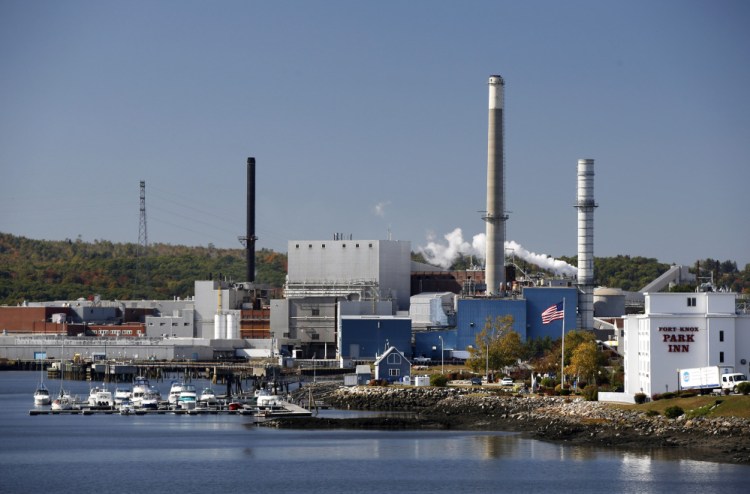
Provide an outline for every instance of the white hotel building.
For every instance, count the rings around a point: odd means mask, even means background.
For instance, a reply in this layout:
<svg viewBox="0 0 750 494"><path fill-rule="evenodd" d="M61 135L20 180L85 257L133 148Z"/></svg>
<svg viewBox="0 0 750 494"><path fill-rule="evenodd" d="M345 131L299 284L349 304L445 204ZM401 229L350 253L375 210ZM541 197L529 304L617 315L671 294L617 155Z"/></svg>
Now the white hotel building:
<svg viewBox="0 0 750 494"><path fill-rule="evenodd" d="M738 313L736 309L736 293L699 292L695 293L645 293L645 314L625 315L623 341L625 376L624 393L631 396L640 392L650 395L677 390L679 382L678 369L712 366L733 367L735 372L748 373L750 358L750 315Z"/></svg>

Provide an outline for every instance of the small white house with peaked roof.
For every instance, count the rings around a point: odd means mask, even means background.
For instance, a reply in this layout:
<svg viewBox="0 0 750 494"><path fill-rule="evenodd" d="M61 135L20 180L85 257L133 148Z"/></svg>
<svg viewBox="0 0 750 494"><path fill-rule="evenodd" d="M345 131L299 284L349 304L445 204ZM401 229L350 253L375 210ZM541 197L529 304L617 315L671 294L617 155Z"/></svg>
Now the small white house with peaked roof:
<svg viewBox="0 0 750 494"><path fill-rule="evenodd" d="M375 372L375 379L384 379L391 382L403 381L405 376L410 376L411 366L411 362L406 358L404 354L395 347L391 346L379 357L376 360L374 364Z"/></svg>

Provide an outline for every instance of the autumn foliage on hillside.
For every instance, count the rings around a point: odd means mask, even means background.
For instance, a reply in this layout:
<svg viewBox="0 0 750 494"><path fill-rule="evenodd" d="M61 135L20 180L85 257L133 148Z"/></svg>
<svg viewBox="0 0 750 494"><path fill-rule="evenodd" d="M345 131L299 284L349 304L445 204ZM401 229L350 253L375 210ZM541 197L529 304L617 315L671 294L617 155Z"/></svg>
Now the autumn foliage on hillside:
<svg viewBox="0 0 750 494"><path fill-rule="evenodd" d="M194 295L194 281L218 278L245 282L246 262L244 249L218 249L209 244L206 248L164 244L150 244L147 257L138 257L138 244L103 241L85 242L79 240L51 241L31 239L0 233L0 304L16 305L24 301L74 300L99 295L103 300L160 299L184 298ZM287 255L265 249L256 252L256 283L279 287L283 285L287 267Z"/></svg>

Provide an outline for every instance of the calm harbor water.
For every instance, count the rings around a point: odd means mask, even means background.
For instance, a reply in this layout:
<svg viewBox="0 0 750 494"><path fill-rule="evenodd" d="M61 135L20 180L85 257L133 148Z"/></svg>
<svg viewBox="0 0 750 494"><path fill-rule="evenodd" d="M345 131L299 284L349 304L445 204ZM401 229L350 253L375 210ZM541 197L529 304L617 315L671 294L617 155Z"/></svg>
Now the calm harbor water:
<svg viewBox="0 0 750 494"><path fill-rule="evenodd" d="M431 493L506 492L557 493L561 492L600 493L698 492L702 494L747 492L750 467L680 459L677 452L637 453L551 444L504 433L425 431L302 431L274 430L253 425L251 417L222 415L158 415L140 416L100 415L69 415L29 416L39 372L0 372L0 493L53 492L57 494L97 492L118 493L149 492L178 492L182 494L216 492L271 493L359 493L388 492ZM88 395L88 382L71 382L65 386L83 397ZM53 395L58 391L60 384L44 379ZM157 383L165 397L169 383ZM320 412L339 416L347 412ZM199 389L204 382L194 382Z"/></svg>

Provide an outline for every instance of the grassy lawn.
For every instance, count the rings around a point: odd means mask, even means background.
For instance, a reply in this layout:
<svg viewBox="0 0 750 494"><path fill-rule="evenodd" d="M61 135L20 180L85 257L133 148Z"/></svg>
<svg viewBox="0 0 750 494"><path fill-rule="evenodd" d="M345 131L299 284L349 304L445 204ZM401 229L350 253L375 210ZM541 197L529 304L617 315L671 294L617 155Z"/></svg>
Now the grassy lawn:
<svg viewBox="0 0 750 494"><path fill-rule="evenodd" d="M717 404L719 405L704 414L708 417L735 417L750 418L750 395L711 396L710 395L685 398L676 397L671 399L654 401L639 405L613 405L621 408L645 411L654 410L663 415L665 409L671 406L679 406L687 413L701 409L707 409Z"/></svg>

